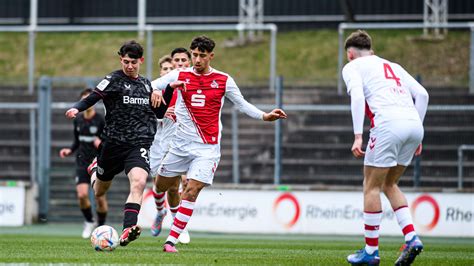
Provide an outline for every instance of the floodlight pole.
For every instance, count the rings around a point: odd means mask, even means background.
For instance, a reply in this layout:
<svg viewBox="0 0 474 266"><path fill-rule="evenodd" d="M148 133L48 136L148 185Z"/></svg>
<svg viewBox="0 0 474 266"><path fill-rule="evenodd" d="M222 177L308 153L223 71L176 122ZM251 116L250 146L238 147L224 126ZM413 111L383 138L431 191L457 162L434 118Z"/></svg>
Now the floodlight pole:
<svg viewBox="0 0 474 266"><path fill-rule="evenodd" d="M144 38L145 33L146 15L146 0L138 0L138 15L137 22L138 22L139 36L138 38L141 42Z"/></svg>

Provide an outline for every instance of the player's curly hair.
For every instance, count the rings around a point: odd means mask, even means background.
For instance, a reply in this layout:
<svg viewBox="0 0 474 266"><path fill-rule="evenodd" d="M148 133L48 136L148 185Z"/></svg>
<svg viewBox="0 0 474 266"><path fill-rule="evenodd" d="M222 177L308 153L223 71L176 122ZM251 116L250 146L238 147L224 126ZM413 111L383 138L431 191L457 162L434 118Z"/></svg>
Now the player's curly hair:
<svg viewBox="0 0 474 266"><path fill-rule="evenodd" d="M124 43L121 47L118 52L118 56L119 55L123 57L127 55L131 58L136 59L142 58L143 56L143 47L138 43L134 40L132 40Z"/></svg>
<svg viewBox="0 0 474 266"><path fill-rule="evenodd" d="M345 42L345 50L346 50L351 47L353 47L362 50L371 50L372 42L372 40L369 34L365 31L361 30L357 30L349 35Z"/></svg>
<svg viewBox="0 0 474 266"><path fill-rule="evenodd" d="M195 37L192 41L191 46L190 44L190 49L193 50L197 48L198 48L199 51L204 52L212 52L215 46L215 42L213 40L206 36L202 35L202 36Z"/></svg>

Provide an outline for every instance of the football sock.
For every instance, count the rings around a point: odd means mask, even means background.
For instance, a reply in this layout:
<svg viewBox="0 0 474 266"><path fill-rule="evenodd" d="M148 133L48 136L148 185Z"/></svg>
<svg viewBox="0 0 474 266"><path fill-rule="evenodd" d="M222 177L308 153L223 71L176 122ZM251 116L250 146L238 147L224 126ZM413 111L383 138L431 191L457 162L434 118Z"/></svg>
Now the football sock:
<svg viewBox="0 0 474 266"><path fill-rule="evenodd" d="M104 225L106 220L107 212L97 212L98 222L98 226Z"/></svg>
<svg viewBox="0 0 474 266"><path fill-rule="evenodd" d="M179 204L178 206L172 207L170 206L169 208L173 219L174 219L178 211L179 207Z"/></svg>
<svg viewBox="0 0 474 266"><path fill-rule="evenodd" d="M165 192L156 192L156 188L157 187L153 186L153 190L152 190L155 201L156 208L158 212L162 212L165 206Z"/></svg>
<svg viewBox="0 0 474 266"><path fill-rule="evenodd" d="M171 243L176 244L179 236L186 226L190 219L192 215L195 203L195 202L188 201L186 200L182 200L179 208L170 231L170 233L166 241Z"/></svg>
<svg viewBox="0 0 474 266"><path fill-rule="evenodd" d="M124 212L123 229L124 229L128 228L137 224L138 216L140 209L140 204L134 203L126 203L124 208Z"/></svg>
<svg viewBox="0 0 474 266"><path fill-rule="evenodd" d="M82 212L84 217L87 222L92 223L94 220L93 219L91 207L89 207L87 208L81 209Z"/></svg>
<svg viewBox="0 0 474 266"><path fill-rule="evenodd" d="M395 213L397 218L398 223L405 237L405 241L408 241L412 239L416 234L413 224L411 215L408 206L402 206L394 210Z"/></svg>
<svg viewBox="0 0 474 266"><path fill-rule="evenodd" d="M365 249L368 254L373 254L374 251L378 250L379 228L381 222L382 216L382 211L378 211L380 212L364 212L363 216L364 220L365 232L364 231L366 245Z"/></svg>

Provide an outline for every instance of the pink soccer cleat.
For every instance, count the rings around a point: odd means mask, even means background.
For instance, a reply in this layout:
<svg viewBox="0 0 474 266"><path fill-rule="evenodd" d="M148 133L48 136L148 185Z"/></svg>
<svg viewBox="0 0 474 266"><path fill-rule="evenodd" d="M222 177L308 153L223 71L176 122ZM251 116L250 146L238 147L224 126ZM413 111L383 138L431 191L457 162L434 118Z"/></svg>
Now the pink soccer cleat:
<svg viewBox="0 0 474 266"><path fill-rule="evenodd" d="M178 251L175 246L171 243L167 242L168 243L165 243L163 247L163 251L167 253L177 253Z"/></svg>

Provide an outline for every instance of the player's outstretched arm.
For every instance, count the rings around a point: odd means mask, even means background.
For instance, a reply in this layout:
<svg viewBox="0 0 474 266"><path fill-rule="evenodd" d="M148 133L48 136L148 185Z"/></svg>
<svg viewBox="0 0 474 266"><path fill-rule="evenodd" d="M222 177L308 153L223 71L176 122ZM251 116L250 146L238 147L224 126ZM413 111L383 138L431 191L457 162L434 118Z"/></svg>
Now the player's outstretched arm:
<svg viewBox="0 0 474 266"><path fill-rule="evenodd" d="M91 93L86 97L79 101L74 104L73 107L66 111L65 115L67 116L65 117L72 119L76 117L77 113L81 112L87 109L92 106L96 103L101 99L102 99L100 95L97 93L92 92L94 93Z"/></svg>
<svg viewBox="0 0 474 266"><path fill-rule="evenodd" d="M286 113L283 110L279 109L275 109L268 113L264 113L263 116L263 120L266 121L274 121L280 119L286 119L287 117Z"/></svg>

